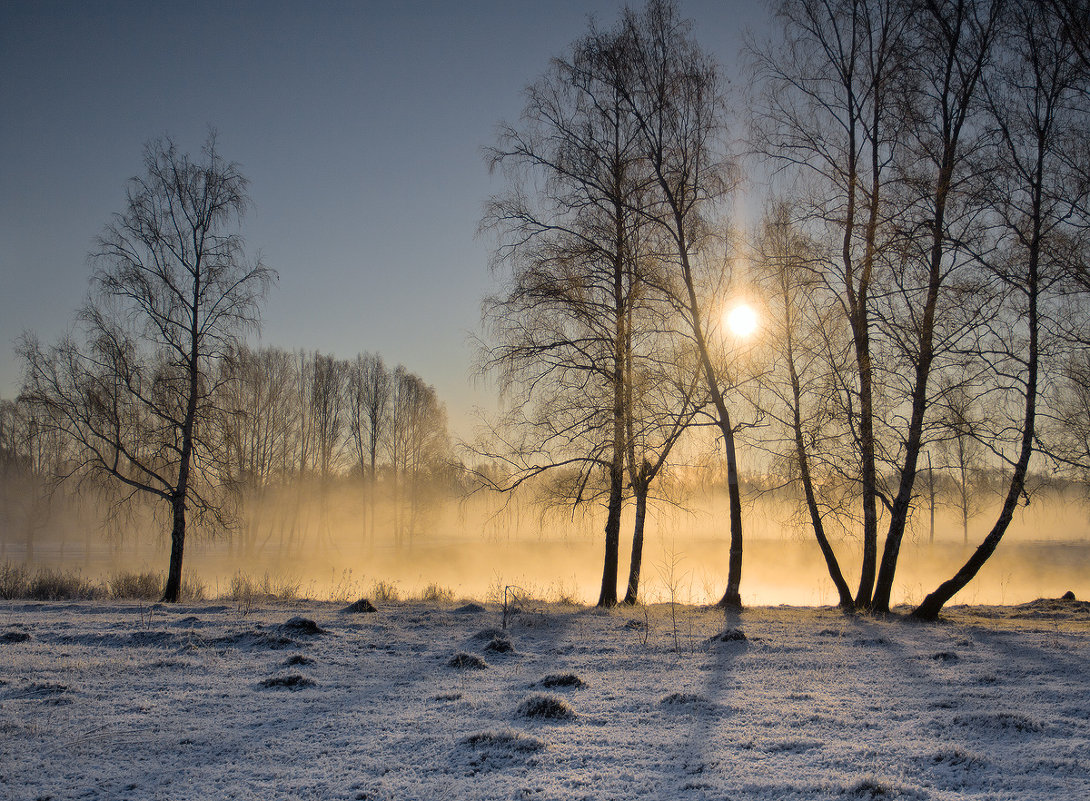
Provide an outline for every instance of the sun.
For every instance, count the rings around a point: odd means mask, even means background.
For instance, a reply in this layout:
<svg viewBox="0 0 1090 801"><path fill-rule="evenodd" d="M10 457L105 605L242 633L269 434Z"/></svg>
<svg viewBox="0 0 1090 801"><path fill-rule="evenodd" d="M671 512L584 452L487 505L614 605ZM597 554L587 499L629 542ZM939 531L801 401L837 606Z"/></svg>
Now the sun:
<svg viewBox="0 0 1090 801"><path fill-rule="evenodd" d="M724 321L729 331L736 337L742 339L746 338L753 334L758 325L758 317L756 311L749 305L743 302L736 305L724 313Z"/></svg>

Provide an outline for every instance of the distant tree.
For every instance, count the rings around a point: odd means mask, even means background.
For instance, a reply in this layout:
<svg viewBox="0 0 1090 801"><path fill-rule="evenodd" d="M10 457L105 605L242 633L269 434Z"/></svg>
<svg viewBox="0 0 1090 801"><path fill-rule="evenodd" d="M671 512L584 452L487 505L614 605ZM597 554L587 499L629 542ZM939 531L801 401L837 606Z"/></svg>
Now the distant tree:
<svg viewBox="0 0 1090 801"><path fill-rule="evenodd" d="M284 482L291 473L298 412L295 402L298 379L293 353L273 348L263 348L256 351L242 345L221 363L222 376L215 406L220 414L217 429L223 456L219 463L220 479L235 495L245 508L239 545L249 555L256 549L260 532L264 529L266 541L272 534L264 524L275 519L277 526L284 526L286 514L268 515L267 502L270 489Z"/></svg>
<svg viewBox="0 0 1090 801"><path fill-rule="evenodd" d="M144 492L170 509L171 557L162 600L173 603L179 598L188 510L214 515L222 512L223 495L217 492L213 464L223 449L211 441L220 376L215 365L237 347L239 335L257 326L260 303L276 274L260 262L247 262L237 225L247 205L247 182L236 164L224 161L217 151L215 134L210 134L197 161L180 152L170 139L155 140L145 147L144 175L130 180L126 208L106 228L93 255L92 295L78 317L80 335L68 335L56 346L44 349L31 334L24 335L19 348L26 363L24 398L50 426L68 439L72 456L63 471L66 477L105 480L120 489L122 502Z"/></svg>
<svg viewBox="0 0 1090 801"><path fill-rule="evenodd" d="M359 354L351 366L348 378L347 414L349 435L358 468L366 480L368 489L369 533L373 543L375 534L377 461L389 425L392 378L380 355L371 353Z"/></svg>
<svg viewBox="0 0 1090 801"><path fill-rule="evenodd" d="M9 539L14 540L17 534L21 536L24 547L24 559L28 564L34 561L38 535L51 516L53 501L50 476L65 460L65 444L51 427L43 424L40 411L35 411L21 398L14 401L0 400L0 527L4 531L0 537L5 547Z"/></svg>
<svg viewBox="0 0 1090 801"><path fill-rule="evenodd" d="M438 478L450 461L450 446L445 408L440 401L434 388L403 367L399 366L394 370L391 391L391 410L389 444L393 477L395 512L395 537L400 544L407 535L410 545L416 533L427 505L426 491L430 481ZM401 517L402 491L407 495L408 518Z"/></svg>
<svg viewBox="0 0 1090 801"><path fill-rule="evenodd" d="M345 421L344 406L348 363L339 361L330 355L316 352L310 356L308 374L306 378L310 385L308 395L310 402L309 416L312 421L314 469L323 485L338 471L345 431Z"/></svg>
<svg viewBox="0 0 1090 801"><path fill-rule="evenodd" d="M981 444L978 438L983 435L981 423L978 419L981 415L976 398L967 391L964 383L957 383L940 394L940 404L944 410L938 424L942 437L939 445L947 465L954 474L953 506L957 509L961 522L964 543L968 543L969 520L977 515L983 508L980 497L981 486L978 477L981 464Z"/></svg>

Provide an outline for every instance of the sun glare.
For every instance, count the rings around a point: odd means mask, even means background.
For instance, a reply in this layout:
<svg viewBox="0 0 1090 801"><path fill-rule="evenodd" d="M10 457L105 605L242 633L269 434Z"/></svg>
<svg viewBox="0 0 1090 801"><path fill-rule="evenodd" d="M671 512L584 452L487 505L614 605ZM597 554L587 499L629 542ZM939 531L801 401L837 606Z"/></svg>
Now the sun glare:
<svg viewBox="0 0 1090 801"><path fill-rule="evenodd" d="M728 330L737 338L747 338L756 330L758 323L757 313L752 307L745 303L740 303L725 313L724 318Z"/></svg>

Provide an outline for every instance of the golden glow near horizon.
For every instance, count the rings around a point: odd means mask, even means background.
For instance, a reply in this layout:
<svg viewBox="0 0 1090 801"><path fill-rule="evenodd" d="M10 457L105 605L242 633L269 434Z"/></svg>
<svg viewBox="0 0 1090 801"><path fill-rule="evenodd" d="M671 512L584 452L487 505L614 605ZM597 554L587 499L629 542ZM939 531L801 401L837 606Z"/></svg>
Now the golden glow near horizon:
<svg viewBox="0 0 1090 801"><path fill-rule="evenodd" d="M740 339L745 339L752 335L758 327L758 316L754 308L744 301L735 305L724 313L723 317L726 327L732 335Z"/></svg>

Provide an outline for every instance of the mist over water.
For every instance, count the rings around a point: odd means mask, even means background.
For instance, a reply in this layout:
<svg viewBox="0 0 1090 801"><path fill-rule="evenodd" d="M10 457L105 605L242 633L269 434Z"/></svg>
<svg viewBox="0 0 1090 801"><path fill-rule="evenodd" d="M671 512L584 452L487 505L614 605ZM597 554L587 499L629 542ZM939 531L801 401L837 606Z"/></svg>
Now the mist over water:
<svg viewBox="0 0 1090 801"><path fill-rule="evenodd" d="M297 496L264 499L231 537L193 533L186 542L185 572L200 579L208 596L227 595L234 576L269 577L273 585L297 585L299 594L319 598L356 598L372 595L377 581L393 588L401 599L419 595L429 586L451 592L453 597L498 601L508 585L533 598L595 603L601 585L604 513L544 509L532 503L503 503L495 495L479 494L467 500L438 500L417 511L409 530L406 511L385 504L376 511L374 531L360 494L343 488L327 494L324 502ZM1013 604L1072 591L1078 598L1090 599L1090 525L1085 503L1059 492L1046 494L1019 511L994 556L952 603ZM713 496L684 508L662 504L648 516L640 595L645 602L715 603L725 589L729 544L725 499ZM831 605L837 596L809 527L793 525L785 502L759 497L746 502L742 598L747 605ZM122 571L165 573L168 558L166 528L150 519L105 525L87 513L79 516L56 514L34 534L31 565L80 570L86 578L105 578ZM892 603L916 603L962 565L993 522L987 509L971 520L966 545L959 517L940 506L932 543L927 509L917 510L902 549ZM858 580L860 542L843 533L833 544L850 586ZM0 538L0 561L24 562L27 556L25 539L9 527ZM622 595L628 578L632 523L630 509L623 519L618 587Z"/></svg>

